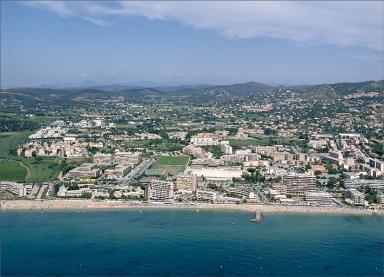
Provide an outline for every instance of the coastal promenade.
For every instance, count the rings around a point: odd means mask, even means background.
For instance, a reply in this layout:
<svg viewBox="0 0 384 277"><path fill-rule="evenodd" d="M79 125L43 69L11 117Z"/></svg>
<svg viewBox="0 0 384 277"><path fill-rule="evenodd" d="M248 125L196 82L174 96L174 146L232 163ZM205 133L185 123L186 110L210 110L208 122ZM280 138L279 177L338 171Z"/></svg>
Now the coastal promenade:
<svg viewBox="0 0 384 277"><path fill-rule="evenodd" d="M307 213L352 214L373 214L384 215L384 209L374 211L365 209L341 207L329 207L295 206L271 205L249 204L209 204L205 203L187 204L182 204L142 203L125 201L111 200L96 201L94 200L61 200L44 200L40 201L32 200L1 200L1 211L14 210L72 210L95 209L200 209L223 210L236 210L253 212L255 211L281 213Z"/></svg>

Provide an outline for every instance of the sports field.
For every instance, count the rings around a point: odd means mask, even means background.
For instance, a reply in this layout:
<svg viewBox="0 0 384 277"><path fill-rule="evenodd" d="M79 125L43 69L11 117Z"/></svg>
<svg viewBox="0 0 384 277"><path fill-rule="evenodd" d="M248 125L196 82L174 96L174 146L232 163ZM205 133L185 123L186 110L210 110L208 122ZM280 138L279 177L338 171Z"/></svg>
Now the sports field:
<svg viewBox="0 0 384 277"><path fill-rule="evenodd" d="M185 156L183 155L181 156L161 156L157 159L155 164L161 166L186 166L189 160L189 156Z"/></svg>
<svg viewBox="0 0 384 277"><path fill-rule="evenodd" d="M169 175L173 175L174 176L181 172L182 172L186 169L185 168L189 161L189 156L181 155L179 156L160 156L156 161L153 167L151 168L156 169L163 169L167 171Z"/></svg>

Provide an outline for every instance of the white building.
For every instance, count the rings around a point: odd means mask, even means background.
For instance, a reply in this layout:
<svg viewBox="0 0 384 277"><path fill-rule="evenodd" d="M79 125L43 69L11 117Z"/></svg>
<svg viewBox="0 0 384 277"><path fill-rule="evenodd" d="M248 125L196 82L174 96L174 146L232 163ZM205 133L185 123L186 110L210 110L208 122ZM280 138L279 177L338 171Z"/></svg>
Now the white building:
<svg viewBox="0 0 384 277"><path fill-rule="evenodd" d="M209 191L197 190L196 195L197 199L200 200L204 200L215 201L217 198L217 193L213 191Z"/></svg>
<svg viewBox="0 0 384 277"><path fill-rule="evenodd" d="M169 200L173 199L174 195L174 184L171 182L164 181L152 180L152 181L149 187L149 199L156 200Z"/></svg>

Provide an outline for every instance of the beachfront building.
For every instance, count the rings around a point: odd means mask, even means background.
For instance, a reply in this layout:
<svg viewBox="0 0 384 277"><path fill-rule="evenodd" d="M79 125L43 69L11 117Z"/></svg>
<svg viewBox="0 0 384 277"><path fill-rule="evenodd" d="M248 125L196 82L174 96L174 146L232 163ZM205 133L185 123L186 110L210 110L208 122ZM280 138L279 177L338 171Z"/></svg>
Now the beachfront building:
<svg viewBox="0 0 384 277"><path fill-rule="evenodd" d="M60 197L81 197L86 193L92 193L92 190L88 188L82 188L75 190L68 190L63 184L59 189L57 193L57 196Z"/></svg>
<svg viewBox="0 0 384 277"><path fill-rule="evenodd" d="M326 192L306 192L304 197L306 204L313 206L334 206L334 203L333 198L331 194Z"/></svg>
<svg viewBox="0 0 384 277"><path fill-rule="evenodd" d="M305 173L302 174L298 173L291 173L283 177L284 184L287 186L287 193L288 195L297 196L304 196L306 192L316 192L316 180L314 175L313 174Z"/></svg>
<svg viewBox="0 0 384 277"><path fill-rule="evenodd" d="M155 180L152 180L150 185L149 188L149 199L154 200L161 200L159 201L169 200L173 199L174 195L174 184L171 182Z"/></svg>
<svg viewBox="0 0 384 277"><path fill-rule="evenodd" d="M15 182L1 181L0 184L0 190L3 191L8 191L20 197L24 197L28 195L31 191L32 189L32 185L28 184L23 184Z"/></svg>
<svg viewBox="0 0 384 277"><path fill-rule="evenodd" d="M206 201L210 201L214 202L217 198L217 193L213 191L196 190L196 198L199 200Z"/></svg>
<svg viewBox="0 0 384 277"><path fill-rule="evenodd" d="M365 203L365 197L364 193L361 192L354 188L350 188L352 189L348 189L344 194L345 198L346 196L346 201L347 199L351 200L346 202L349 202L355 205L364 205Z"/></svg>

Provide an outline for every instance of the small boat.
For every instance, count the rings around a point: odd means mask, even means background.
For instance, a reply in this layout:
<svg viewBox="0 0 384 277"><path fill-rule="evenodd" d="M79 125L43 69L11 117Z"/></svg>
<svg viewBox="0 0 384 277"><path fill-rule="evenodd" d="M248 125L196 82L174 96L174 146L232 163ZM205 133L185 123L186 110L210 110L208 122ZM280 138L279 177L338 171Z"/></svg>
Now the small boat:
<svg viewBox="0 0 384 277"><path fill-rule="evenodd" d="M253 218L250 220L255 223L259 223L263 221L261 220L263 220L261 211L256 211Z"/></svg>

